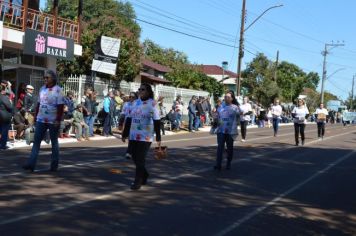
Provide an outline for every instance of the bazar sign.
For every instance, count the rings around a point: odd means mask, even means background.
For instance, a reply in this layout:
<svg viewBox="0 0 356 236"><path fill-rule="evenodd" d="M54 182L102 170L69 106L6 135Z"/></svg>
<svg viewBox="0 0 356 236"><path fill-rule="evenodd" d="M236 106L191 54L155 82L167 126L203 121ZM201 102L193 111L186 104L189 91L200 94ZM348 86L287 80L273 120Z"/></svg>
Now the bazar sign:
<svg viewBox="0 0 356 236"><path fill-rule="evenodd" d="M74 59L74 40L72 39L56 36L50 34L29 29L25 30L24 43L24 54L28 54L37 56L50 57L54 57L59 59L70 60Z"/></svg>

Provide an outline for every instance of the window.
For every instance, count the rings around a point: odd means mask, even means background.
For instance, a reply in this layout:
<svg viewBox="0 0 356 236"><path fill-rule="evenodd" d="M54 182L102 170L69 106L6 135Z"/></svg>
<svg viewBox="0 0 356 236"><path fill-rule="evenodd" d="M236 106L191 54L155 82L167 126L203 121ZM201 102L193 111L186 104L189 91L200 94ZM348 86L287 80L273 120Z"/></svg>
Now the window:
<svg viewBox="0 0 356 236"><path fill-rule="evenodd" d="M29 65L33 65L33 56L31 55L21 54L20 60L21 58L21 64Z"/></svg>
<svg viewBox="0 0 356 236"><path fill-rule="evenodd" d="M19 58L19 50L15 49L5 48L4 51L4 62L15 63L13 64L18 64Z"/></svg>
<svg viewBox="0 0 356 236"><path fill-rule="evenodd" d="M41 67L46 68L47 64L46 66L47 62L46 64L47 61L45 57L35 56L34 59L34 65L38 67Z"/></svg>

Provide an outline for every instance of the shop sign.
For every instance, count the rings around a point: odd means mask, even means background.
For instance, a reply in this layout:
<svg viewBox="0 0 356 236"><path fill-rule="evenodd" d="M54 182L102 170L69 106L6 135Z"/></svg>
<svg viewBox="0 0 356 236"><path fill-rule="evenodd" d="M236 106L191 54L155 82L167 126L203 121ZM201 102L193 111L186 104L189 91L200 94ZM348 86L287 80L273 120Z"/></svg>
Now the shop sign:
<svg viewBox="0 0 356 236"><path fill-rule="evenodd" d="M25 31L24 42L24 54L46 57L54 57L60 59L69 60L73 60L74 56L74 40L72 39L62 37L53 35L43 32L36 31L34 30L28 29Z"/></svg>

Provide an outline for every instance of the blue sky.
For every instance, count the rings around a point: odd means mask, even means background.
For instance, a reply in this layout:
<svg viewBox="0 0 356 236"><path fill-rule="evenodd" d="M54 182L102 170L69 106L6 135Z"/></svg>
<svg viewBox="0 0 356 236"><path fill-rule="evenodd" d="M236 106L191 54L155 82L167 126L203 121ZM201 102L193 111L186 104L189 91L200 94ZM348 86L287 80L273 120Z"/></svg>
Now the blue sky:
<svg viewBox="0 0 356 236"><path fill-rule="evenodd" d="M354 14L356 7L356 0L247 0L246 8L247 12L246 25L250 23L267 8L283 3L283 7L272 9L245 32L246 43L245 47L249 52L245 51L243 62L243 68L254 56L258 52L262 52L269 58L274 60L278 49L280 53L280 60L285 60L297 65L307 72L314 71L321 75L323 59L321 53L324 49L325 43L344 41L345 46L332 49L327 58L327 74L331 75L326 82L325 88L343 99L347 98L351 90L352 76L356 74L356 34ZM125 0L132 3L139 19L147 21L183 32L230 45L238 45L237 31L239 32L242 0ZM148 38L165 47L172 47L177 50L185 52L192 63L221 65L222 61L229 61L229 69L236 72L237 68L237 49L208 42L171 32L142 22L138 22L142 29L141 40ZM170 18L164 17L163 14Z"/></svg>

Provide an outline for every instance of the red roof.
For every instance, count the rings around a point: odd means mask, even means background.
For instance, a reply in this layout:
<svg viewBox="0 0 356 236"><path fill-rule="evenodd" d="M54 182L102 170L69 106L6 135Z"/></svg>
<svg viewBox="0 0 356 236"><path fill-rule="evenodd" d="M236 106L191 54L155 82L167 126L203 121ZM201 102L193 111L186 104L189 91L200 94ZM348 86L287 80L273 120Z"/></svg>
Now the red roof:
<svg viewBox="0 0 356 236"><path fill-rule="evenodd" d="M223 68L219 66L215 65L200 65L199 68L204 74L209 75L222 75L223 73ZM232 78L237 78L237 74L233 72L228 70L224 70L224 74L227 75Z"/></svg>
<svg viewBox="0 0 356 236"><path fill-rule="evenodd" d="M160 72L166 72L166 73L171 71L171 69L170 68L159 64L152 61L148 59L143 58L142 60L141 58L141 64L144 66L146 66Z"/></svg>
<svg viewBox="0 0 356 236"><path fill-rule="evenodd" d="M167 84L172 82L167 80L166 79L157 77L153 75L149 74L145 72L140 72L141 79L142 78L148 80L151 82L166 84Z"/></svg>

